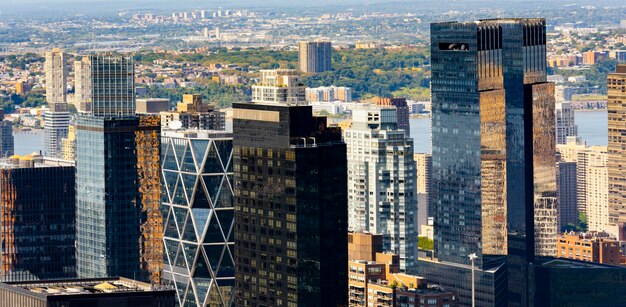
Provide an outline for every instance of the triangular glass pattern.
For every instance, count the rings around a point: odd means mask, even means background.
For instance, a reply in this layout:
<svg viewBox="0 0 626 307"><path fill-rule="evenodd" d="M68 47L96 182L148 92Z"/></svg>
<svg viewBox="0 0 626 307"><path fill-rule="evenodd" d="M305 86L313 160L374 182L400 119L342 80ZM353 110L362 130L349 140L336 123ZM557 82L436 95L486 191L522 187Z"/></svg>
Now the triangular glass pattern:
<svg viewBox="0 0 626 307"><path fill-rule="evenodd" d="M165 253L167 258L168 264L173 264L175 260L176 253L178 248L178 243L175 241L166 239L165 238L164 243L166 249Z"/></svg>
<svg viewBox="0 0 626 307"><path fill-rule="evenodd" d="M193 223L191 216L190 214L185 225L184 232L183 230L182 236L183 240L193 242L198 242L195 229Z"/></svg>
<svg viewBox="0 0 626 307"><path fill-rule="evenodd" d="M216 281L223 298L224 302L224 306L232 306L231 302L233 301L234 288L235 284L235 280L233 279L217 279Z"/></svg>
<svg viewBox="0 0 626 307"><path fill-rule="evenodd" d="M222 186L219 193L220 193L214 203L215 207L218 208L229 208L233 207L234 197L229 183L225 175L224 177L224 181L222 182Z"/></svg>
<svg viewBox="0 0 626 307"><path fill-rule="evenodd" d="M219 222L222 229L225 235L226 236L230 230L232 223L233 225L234 215L234 211L232 210L216 210L215 212L219 219Z"/></svg>
<svg viewBox="0 0 626 307"><path fill-rule="evenodd" d="M222 165L223 165L225 169L227 165L231 155L233 147L232 140L228 141L225 140L221 141L214 141L215 146L217 149L221 159L222 163Z"/></svg>
<svg viewBox="0 0 626 307"><path fill-rule="evenodd" d="M192 149L188 146L185 151L185 154L183 158L181 166L181 170L184 171L193 173L197 173L197 171L194 159L191 150Z"/></svg>
<svg viewBox="0 0 626 307"><path fill-rule="evenodd" d="M193 194L195 187L196 181L198 176L197 175L191 174L181 173L181 178L183 181L184 186L188 203L192 203Z"/></svg>
<svg viewBox="0 0 626 307"><path fill-rule="evenodd" d="M202 238L202 235L207 225L207 221L211 213L211 209L199 208L192 208L192 215L194 219L196 226L196 233L198 237L198 238Z"/></svg>
<svg viewBox="0 0 626 307"><path fill-rule="evenodd" d="M178 170L178 166L176 160L175 154L171 144L167 143L169 144L166 144L167 148L167 152L163 151L164 153L162 157L163 161L162 168L165 170L171 170L176 171Z"/></svg>
<svg viewBox="0 0 626 307"><path fill-rule="evenodd" d="M216 271L223 252L223 245L204 245L204 247L207 257L209 260L209 264L214 273Z"/></svg>
<svg viewBox="0 0 626 307"><path fill-rule="evenodd" d="M227 174L228 173L233 173L233 158L231 153L231 156L226 167Z"/></svg>
<svg viewBox="0 0 626 307"><path fill-rule="evenodd" d="M225 242L225 239L217 217L214 213L210 220L203 243L221 243Z"/></svg>
<svg viewBox="0 0 626 307"><path fill-rule="evenodd" d="M183 244L184 254L189 268L193 268L194 262L198 252L198 245L187 243L181 243Z"/></svg>
<svg viewBox="0 0 626 307"><path fill-rule="evenodd" d="M172 203L175 204L183 206L187 206L188 205L187 200L185 196L185 191L183 185L182 180L179 175L179 177L178 181L176 185L176 189L172 197Z"/></svg>
<svg viewBox="0 0 626 307"><path fill-rule="evenodd" d="M209 193L209 196L213 204L215 204L217 195L218 192L222 181L224 176L222 175L211 175L209 176L202 176L205 183L206 188Z"/></svg>
<svg viewBox="0 0 626 307"><path fill-rule="evenodd" d="M208 302L220 302L222 301L219 293L217 285L214 283L211 287L207 299Z"/></svg>
<svg viewBox="0 0 626 307"><path fill-rule="evenodd" d="M167 237L176 239L180 239L179 235L175 221L174 213L170 211L169 215L168 213L168 218L166 219L164 236Z"/></svg>
<svg viewBox="0 0 626 307"><path fill-rule="evenodd" d="M232 256L227 246L226 246L224 250L224 253L219 267L216 273L216 277L229 277L234 276L234 266Z"/></svg>
<svg viewBox="0 0 626 307"><path fill-rule="evenodd" d="M206 154L207 148L209 145L209 141L207 140L191 140L191 146L193 150L193 154L198 168L199 170L201 168Z"/></svg>
<svg viewBox="0 0 626 307"><path fill-rule="evenodd" d="M204 306L204 303L211 283L211 279L201 278L194 278L193 280L195 284L196 289L200 303L200 306Z"/></svg>
<svg viewBox="0 0 626 307"><path fill-rule="evenodd" d="M217 150L213 144L211 147L210 145L204 167L203 173L208 174L212 174L223 173L223 168L218 155Z"/></svg>
<svg viewBox="0 0 626 307"><path fill-rule="evenodd" d="M179 243L179 245L177 248L176 258L175 262L175 266L185 268L187 267L184 259L184 255L183 250L181 245Z"/></svg>
<svg viewBox="0 0 626 307"><path fill-rule="evenodd" d="M176 285L179 302L184 302L185 296L186 294L187 282L184 277L183 277L179 275L174 275L175 285Z"/></svg>
<svg viewBox="0 0 626 307"><path fill-rule="evenodd" d="M211 208L210 203L206 194L205 189L205 183L201 181L197 183L195 194L192 206L192 208Z"/></svg>
<svg viewBox="0 0 626 307"><path fill-rule="evenodd" d="M188 210L183 208L177 207L173 207L174 217L175 215L176 222L178 226L179 233L182 234L183 232L183 227L188 215Z"/></svg>
<svg viewBox="0 0 626 307"><path fill-rule="evenodd" d="M187 142L183 140L177 139L173 139L173 145L176 156L177 161L179 166L182 165L182 158L183 160L185 150L187 146Z"/></svg>
<svg viewBox="0 0 626 307"><path fill-rule="evenodd" d="M172 199L175 191L174 190L177 184L178 174L177 172L171 171L165 171L164 169L163 174L164 180L164 184L169 194L170 199Z"/></svg>
<svg viewBox="0 0 626 307"><path fill-rule="evenodd" d="M196 278L203 278L207 279L212 278L210 271L204 256L201 253L199 258L198 258L194 273L193 272L193 277Z"/></svg>

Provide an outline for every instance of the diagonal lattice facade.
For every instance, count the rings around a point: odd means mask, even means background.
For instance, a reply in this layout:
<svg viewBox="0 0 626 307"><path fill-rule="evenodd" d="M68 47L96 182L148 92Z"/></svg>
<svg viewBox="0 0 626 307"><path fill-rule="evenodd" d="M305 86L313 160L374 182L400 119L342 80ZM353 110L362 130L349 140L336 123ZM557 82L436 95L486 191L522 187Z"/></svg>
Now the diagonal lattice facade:
<svg viewBox="0 0 626 307"><path fill-rule="evenodd" d="M183 132L173 131L164 131L162 135L161 153L162 161L162 186L161 209L164 219L164 267L163 278L165 283L173 283L176 287L179 306L231 306L234 283L233 238L233 209L232 135L224 132L204 131Z"/></svg>

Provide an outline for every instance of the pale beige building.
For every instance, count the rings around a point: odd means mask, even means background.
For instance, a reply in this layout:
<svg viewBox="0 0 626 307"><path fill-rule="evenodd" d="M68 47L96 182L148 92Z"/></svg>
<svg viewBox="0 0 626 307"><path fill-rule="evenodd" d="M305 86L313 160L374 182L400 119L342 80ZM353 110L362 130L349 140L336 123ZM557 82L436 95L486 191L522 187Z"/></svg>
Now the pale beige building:
<svg viewBox="0 0 626 307"><path fill-rule="evenodd" d="M607 81L608 95L608 157L609 204L609 221L612 226L611 232L620 240L626 240L626 135L626 64L622 64L617 66L616 72L608 75Z"/></svg>
<svg viewBox="0 0 626 307"><path fill-rule="evenodd" d="M273 70L261 70L261 81L258 83L252 86L252 101L255 103L283 103L294 104L305 103L306 86L300 81L300 77L298 71L291 69L275 69Z"/></svg>
<svg viewBox="0 0 626 307"><path fill-rule="evenodd" d="M62 103L66 102L67 88L67 55L58 48L54 48L52 51L46 52L45 59L46 95L46 99L48 103Z"/></svg>
<svg viewBox="0 0 626 307"><path fill-rule="evenodd" d="M68 126L68 132L67 137L62 139L61 152L61 158L64 160L68 160L75 161L76 155L76 137L75 126Z"/></svg>
<svg viewBox="0 0 626 307"><path fill-rule="evenodd" d="M88 57L84 57L81 61L74 61L74 84L75 90L74 99L74 103L76 107L79 112L90 112L91 110L92 95L91 90L92 87L91 82L91 64Z"/></svg>
<svg viewBox="0 0 626 307"><path fill-rule="evenodd" d="M225 130L225 113L219 111L215 109L215 106L203 102L201 95L196 95L184 94L182 102L178 103L175 111L166 111L160 112L161 120L161 126L177 129L181 128L186 129L215 130ZM177 124L171 124L174 122L179 122L180 124L178 128Z"/></svg>

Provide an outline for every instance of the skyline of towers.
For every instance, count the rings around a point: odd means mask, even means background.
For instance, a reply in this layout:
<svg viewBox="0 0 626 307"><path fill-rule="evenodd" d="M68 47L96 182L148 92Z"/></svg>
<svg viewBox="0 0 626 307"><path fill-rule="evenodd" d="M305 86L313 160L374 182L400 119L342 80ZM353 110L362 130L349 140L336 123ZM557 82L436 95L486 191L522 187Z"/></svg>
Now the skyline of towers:
<svg viewBox="0 0 626 307"><path fill-rule="evenodd" d="M55 48L45 54L46 98L49 109L45 114L44 133L44 155L52 157L60 158L62 154L62 139L67 137L70 115L67 109L67 55L59 49Z"/></svg>
<svg viewBox="0 0 626 307"><path fill-rule="evenodd" d="M469 265L468 254L475 253L479 256L476 262L478 269L490 269L503 262L503 256L508 255L508 297L510 306L523 306L532 303L532 282L527 271L535 256L556 253L556 163L555 159L554 86L546 81L545 19L494 19L475 22L447 22L431 24L432 101L433 143L433 203L435 222L435 255L440 261Z"/></svg>
<svg viewBox="0 0 626 307"><path fill-rule="evenodd" d="M346 145L341 139L341 129L328 127L325 117L312 117L312 106L300 106L277 103L235 103L234 108L234 152L235 224L236 306L344 306L348 304L347 205L347 180Z"/></svg>
<svg viewBox="0 0 626 307"><path fill-rule="evenodd" d="M413 139L407 137L398 124L396 107L388 107L370 106L372 107L352 110L352 127L343 131L343 139L347 146L348 168L348 214L350 231L367 231L373 234L383 235L383 250L398 254L400 269L408 274L414 274L417 270L418 220L418 207L416 187L417 173L413 154Z"/></svg>
<svg viewBox="0 0 626 307"><path fill-rule="evenodd" d="M624 65L618 65L615 73L610 73L607 78L608 98L608 164L609 214L609 221L613 229L612 232L621 240L626 240L626 207L623 205L626 204L626 127L624 119L626 116L626 64Z"/></svg>
<svg viewBox="0 0 626 307"><path fill-rule="evenodd" d="M298 43L298 48L299 52L298 57L298 63L299 71L305 73L319 73L332 70L332 42L310 42L304 41Z"/></svg>
<svg viewBox="0 0 626 307"><path fill-rule="evenodd" d="M162 134L161 151L163 184L161 210L163 215L165 251L163 279L175 285L181 306L232 306L235 281L233 251L234 246L233 223L233 190L232 133L206 130L173 130L165 129Z"/></svg>

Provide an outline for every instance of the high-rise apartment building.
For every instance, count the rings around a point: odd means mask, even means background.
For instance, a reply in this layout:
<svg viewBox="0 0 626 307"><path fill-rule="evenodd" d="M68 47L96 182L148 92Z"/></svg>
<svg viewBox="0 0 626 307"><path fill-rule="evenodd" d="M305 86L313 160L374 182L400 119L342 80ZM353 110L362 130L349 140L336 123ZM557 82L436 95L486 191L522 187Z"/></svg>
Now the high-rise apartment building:
<svg viewBox="0 0 626 307"><path fill-rule="evenodd" d="M381 97L379 97L375 104L382 106L393 106L396 108L397 116L397 121L398 129L404 130L406 136L410 138L409 106L408 108L407 102L405 98Z"/></svg>
<svg viewBox="0 0 626 307"><path fill-rule="evenodd" d="M38 155L19 156L15 155L8 159L0 160L0 240L2 244L0 251L0 281L18 281L73 278L76 274L75 243L76 238L75 219L75 168L73 162L46 158Z"/></svg>
<svg viewBox="0 0 626 307"><path fill-rule="evenodd" d="M290 69L277 69L273 70L261 70L261 82L252 86L252 101L256 103L280 103L297 104L305 102L306 86L300 81L300 77L298 71Z"/></svg>
<svg viewBox="0 0 626 307"><path fill-rule="evenodd" d="M352 102L352 88L348 87L342 87L331 86L327 87L306 88L306 102L333 102L337 101L346 102Z"/></svg>
<svg viewBox="0 0 626 307"><path fill-rule="evenodd" d="M76 130L75 126L68 126L68 132L67 137L62 139L61 152L61 159L75 161L76 157Z"/></svg>
<svg viewBox="0 0 626 307"><path fill-rule="evenodd" d="M557 144L567 144L567 137L578 137L578 128L575 122L575 111L572 107L570 102L558 102L555 109L556 131L556 140Z"/></svg>
<svg viewBox="0 0 626 307"><path fill-rule="evenodd" d="M608 163L609 189L609 220L615 233L619 240L626 240L626 208L624 205L626 202L626 125L624 120L626 117L626 65L618 65L615 73L609 74L607 82L608 92Z"/></svg>
<svg viewBox="0 0 626 307"><path fill-rule="evenodd" d="M306 73L319 73L332 70L332 47L331 42L299 42L298 46L299 48L299 71Z"/></svg>
<svg viewBox="0 0 626 307"><path fill-rule="evenodd" d="M416 162L417 176L417 189L416 189L418 204L418 229L421 229L421 225L428 225L428 218L432 216L433 212L432 207L432 155L424 153L417 153L413 155Z"/></svg>
<svg viewBox="0 0 626 307"><path fill-rule="evenodd" d="M136 133L139 123L138 118L134 116L135 105L134 90L134 68L130 57L114 54L89 55L92 104L92 112L83 114L78 117L76 138L77 146L76 162L77 252L77 273L80 278L91 278L113 276L120 276L132 278L144 276L140 270L141 255L140 244L142 217L142 196L138 187L138 159L136 151Z"/></svg>
<svg viewBox="0 0 626 307"><path fill-rule="evenodd" d="M347 258L347 168L346 145L341 140L341 132L339 128L328 127L325 117L312 117L312 106L298 106L272 103L262 104L239 103L234 105L234 143L235 221L236 306L346 306L348 301Z"/></svg>
<svg viewBox="0 0 626 307"><path fill-rule="evenodd" d="M75 90L74 99L75 105L78 111L82 113L85 112L91 112L92 95L91 66L90 57L84 57L79 61L74 61L74 86Z"/></svg>
<svg viewBox="0 0 626 307"><path fill-rule="evenodd" d="M4 120L4 112L0 109L0 158L9 157L14 154L14 144L13 127L10 122Z"/></svg>
<svg viewBox="0 0 626 307"><path fill-rule="evenodd" d="M70 115L67 109L67 104L66 100L67 92L67 63L66 54L56 48L46 54L45 70L46 78L46 99L50 109L45 113L44 134L44 155L57 158L61 157L62 151L61 147L63 138L67 137Z"/></svg>
<svg viewBox="0 0 626 307"><path fill-rule="evenodd" d="M176 111L164 111L160 112L161 118L161 124L164 128L169 127L172 122L176 121L180 122L180 128L185 129L214 130L225 130L225 113L216 110L214 106L202 102L202 95L196 95L184 94L182 103L178 103Z"/></svg>
<svg viewBox="0 0 626 307"><path fill-rule="evenodd" d="M563 228L569 224L577 225L579 218L578 214L577 193L577 161L569 161L569 162L561 160L557 162L557 180L558 190L557 188L559 205L558 212L559 230L563 232Z"/></svg>
<svg viewBox="0 0 626 307"><path fill-rule="evenodd" d="M479 278L486 283L478 287L477 304L499 304L503 298L500 284L505 280L497 279L504 256L508 255L508 306L525 306L532 303L532 280L527 271L535 256L556 254L557 219L554 101L554 86L546 81L546 48L545 19L494 19L468 23L448 22L431 24L433 144L433 193L435 254L442 268L449 262L462 266L447 273L457 272L461 275L454 278L462 305L468 302L470 285L464 282L465 272L469 271L469 254L476 253ZM433 270L426 277L437 283L444 277L435 275L436 265L431 262L424 268Z"/></svg>
<svg viewBox="0 0 626 307"><path fill-rule="evenodd" d="M165 253L164 281L175 285L180 306L232 306L233 302L235 280L233 254L234 243L233 214L233 190L232 133L203 130L164 130L162 134L162 142L161 152L163 163L162 173L163 183L163 200L161 206L165 227L164 237Z"/></svg>
<svg viewBox="0 0 626 307"><path fill-rule="evenodd" d="M416 188L416 170L413 155L413 140L406 137L403 130L398 129L396 113L396 108L369 107L353 110L352 126L342 132L347 146L348 158L348 205L349 231L367 231L371 233L383 235L383 249L399 255L401 271L412 274L416 272L418 228L417 212L418 208Z"/></svg>

